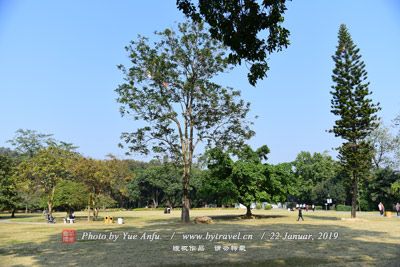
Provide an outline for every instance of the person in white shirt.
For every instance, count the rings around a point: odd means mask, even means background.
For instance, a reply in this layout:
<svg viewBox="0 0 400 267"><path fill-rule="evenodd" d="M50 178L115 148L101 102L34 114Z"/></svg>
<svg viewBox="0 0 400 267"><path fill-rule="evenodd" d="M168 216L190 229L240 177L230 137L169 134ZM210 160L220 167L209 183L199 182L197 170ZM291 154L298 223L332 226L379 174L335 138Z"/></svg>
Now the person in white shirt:
<svg viewBox="0 0 400 267"><path fill-rule="evenodd" d="M378 205L378 208L380 212L380 215L383 216L384 214L384 206L382 202L381 201Z"/></svg>

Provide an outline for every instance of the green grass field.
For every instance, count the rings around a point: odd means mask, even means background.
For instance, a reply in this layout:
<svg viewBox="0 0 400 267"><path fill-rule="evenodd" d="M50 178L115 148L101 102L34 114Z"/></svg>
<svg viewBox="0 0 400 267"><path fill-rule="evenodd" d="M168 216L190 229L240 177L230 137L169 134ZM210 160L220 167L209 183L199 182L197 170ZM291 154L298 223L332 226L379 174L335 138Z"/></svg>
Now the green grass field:
<svg viewBox="0 0 400 267"><path fill-rule="evenodd" d="M0 214L0 266L400 266L400 218L379 217L377 213L358 213L358 219L349 221L350 213L329 211L304 212L305 221L297 222L297 213L280 210L259 211L255 209L254 214L263 215L256 219L241 219L237 216L243 214L245 210L225 209L196 209L191 211L191 217L207 215L213 217L215 224L183 224L179 222L180 210L173 210L171 214L163 214L162 210L101 212L99 216L123 217L126 223L122 225L115 224L107 225L101 221L87 222L84 213L77 213L77 222L71 225L62 223L62 218L66 213L56 213L57 224L46 224L41 214L17 214L16 219L10 219L8 214ZM77 241L72 244L66 244L61 241L61 233L63 229L77 229ZM89 232L93 235L101 233L106 240L86 240ZM283 239L285 236L308 235L306 240L293 240ZM205 238L208 232L208 240L193 240L184 239L184 235L192 234L191 238ZM120 236L116 241L109 240L110 234ZM214 235L219 234L220 240L209 240ZM144 232L146 238L159 237L159 239L140 239ZM139 239L126 239L135 235Z"/></svg>

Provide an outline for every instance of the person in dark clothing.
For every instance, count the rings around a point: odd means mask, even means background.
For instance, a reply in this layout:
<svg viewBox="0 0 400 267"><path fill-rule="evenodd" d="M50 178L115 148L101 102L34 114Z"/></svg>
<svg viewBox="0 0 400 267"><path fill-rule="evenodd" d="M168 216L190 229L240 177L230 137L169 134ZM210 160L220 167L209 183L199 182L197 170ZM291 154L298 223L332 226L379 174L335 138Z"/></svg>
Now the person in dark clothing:
<svg viewBox="0 0 400 267"><path fill-rule="evenodd" d="M304 222L304 219L302 215L302 209L300 206L298 216L297 222L298 221L300 220L300 217Z"/></svg>
<svg viewBox="0 0 400 267"><path fill-rule="evenodd" d="M48 212L47 217L47 222L50 223L56 223L56 221L54 217L50 214Z"/></svg>

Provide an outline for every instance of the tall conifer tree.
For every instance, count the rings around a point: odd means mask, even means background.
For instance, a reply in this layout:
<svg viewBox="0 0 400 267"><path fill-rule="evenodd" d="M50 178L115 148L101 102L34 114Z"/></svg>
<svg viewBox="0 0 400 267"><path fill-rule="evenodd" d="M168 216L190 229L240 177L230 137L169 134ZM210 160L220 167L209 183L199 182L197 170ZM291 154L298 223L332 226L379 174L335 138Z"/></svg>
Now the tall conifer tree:
<svg viewBox="0 0 400 267"><path fill-rule="evenodd" d="M354 43L345 25L341 24L338 35L339 41L336 52L332 57L335 63L332 78L334 84L332 88L331 112L335 115L340 117L330 131L334 133L336 137L341 137L345 141L339 149L339 158L351 181L352 195L352 204L351 217L355 219L356 215L358 194L358 185L361 179L365 179L367 177L371 167L373 152L372 146L366 139L369 135L378 125L378 118L376 114L380 109L379 104L374 104L370 98L371 93L368 88L367 73L358 48Z"/></svg>

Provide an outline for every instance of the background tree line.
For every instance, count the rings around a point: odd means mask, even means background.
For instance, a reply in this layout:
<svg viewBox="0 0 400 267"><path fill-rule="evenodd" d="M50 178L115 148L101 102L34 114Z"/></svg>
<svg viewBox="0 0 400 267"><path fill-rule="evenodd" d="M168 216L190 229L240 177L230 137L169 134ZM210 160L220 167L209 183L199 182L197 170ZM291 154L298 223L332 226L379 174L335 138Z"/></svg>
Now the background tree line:
<svg viewBox="0 0 400 267"><path fill-rule="evenodd" d="M14 149L0 148L0 208L11 212L13 217L16 210L30 211L40 209L69 211L87 209L89 219L96 219L101 209L109 208L180 207L182 195L182 169L166 158L144 162L132 160L122 160L110 155L104 160L98 160L85 157L75 151L76 147L70 144L52 139L52 135L45 135L29 130L18 130L15 137L10 142ZM313 204L323 206L327 198L332 198L335 204L351 205L351 186L340 164L325 152L321 153L300 152L293 162L274 164L267 163L269 150L266 145L254 150L245 145L240 149L226 151L216 148L208 150L193 166L189 192L192 207L202 207L206 205L233 206L239 202L247 207L247 214L251 215L250 205L255 202L293 202ZM389 210L400 198L399 147L399 135L393 135L388 127L381 125L370 137L375 149L374 168L369 177L360 184L359 205L361 210L376 210L376 206L381 200Z"/></svg>

